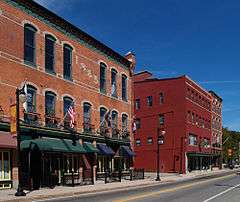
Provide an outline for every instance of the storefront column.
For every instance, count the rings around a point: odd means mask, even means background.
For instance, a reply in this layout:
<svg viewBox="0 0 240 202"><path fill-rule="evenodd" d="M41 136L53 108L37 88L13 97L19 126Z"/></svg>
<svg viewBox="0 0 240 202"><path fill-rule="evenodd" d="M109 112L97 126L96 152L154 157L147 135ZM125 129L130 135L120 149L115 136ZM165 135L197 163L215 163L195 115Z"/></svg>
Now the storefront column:
<svg viewBox="0 0 240 202"><path fill-rule="evenodd" d="M97 154L95 154L95 158L94 162L95 160L93 167L93 175L94 185L96 181L97 167L98 162L97 158ZM94 143L92 143L95 148L97 148L97 143L95 139L93 142Z"/></svg>

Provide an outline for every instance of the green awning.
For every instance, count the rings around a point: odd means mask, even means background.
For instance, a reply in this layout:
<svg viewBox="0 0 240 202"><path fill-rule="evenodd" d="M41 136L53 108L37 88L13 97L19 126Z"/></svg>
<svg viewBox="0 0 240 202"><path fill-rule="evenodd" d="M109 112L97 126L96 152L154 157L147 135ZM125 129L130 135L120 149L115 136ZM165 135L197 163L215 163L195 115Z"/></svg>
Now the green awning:
<svg viewBox="0 0 240 202"><path fill-rule="evenodd" d="M78 141L76 141L76 145L73 145L73 141L72 140L62 139L57 139L45 138L41 138L43 139L39 139L25 140L21 142L21 150L28 149L32 149L35 147L36 147L41 151L53 152L72 153L86 153L86 150L82 147L84 146L80 145Z"/></svg>
<svg viewBox="0 0 240 202"><path fill-rule="evenodd" d="M87 153L99 153L99 150L90 143L89 142L85 142L84 141L83 146Z"/></svg>
<svg viewBox="0 0 240 202"><path fill-rule="evenodd" d="M192 157L211 157L211 154L209 153L187 153L187 156Z"/></svg>

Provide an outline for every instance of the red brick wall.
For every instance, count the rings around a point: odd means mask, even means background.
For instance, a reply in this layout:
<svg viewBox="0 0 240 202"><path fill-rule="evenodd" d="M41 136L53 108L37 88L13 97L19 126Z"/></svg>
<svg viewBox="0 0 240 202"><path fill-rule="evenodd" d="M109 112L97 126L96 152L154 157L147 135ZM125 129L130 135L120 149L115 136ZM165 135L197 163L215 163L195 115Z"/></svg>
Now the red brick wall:
<svg viewBox="0 0 240 202"><path fill-rule="evenodd" d="M99 108L101 104L110 109L115 109L119 111L119 127L121 124L121 113L127 113L130 121L131 117L131 99L132 89L131 91L132 80L129 70L122 68L118 63L114 62L101 54L71 39L62 33L52 28L46 24L18 9L7 4L3 1L0 2L1 13L0 16L0 24L1 26L0 35L0 104L8 115L10 101L15 101L15 88L21 85L26 78L27 82L37 87L37 112L43 115L45 110L44 103L44 90L51 89L57 93L58 97L56 109L56 113L58 117L63 117L63 107L62 98L64 94L69 94L76 100L77 122L78 129L82 128L83 116L82 102L86 100L92 104L92 120L94 125L98 126L100 121ZM23 59L24 22L30 21L38 30L36 37L36 61L37 67L33 68L24 64ZM45 37L45 33L49 33L56 37L57 41L56 45L55 66L56 75L52 75L45 73L44 61ZM73 47L73 66L72 68L73 82L67 81L63 79L63 45L65 42L69 44ZM102 60L107 66L107 96L99 93L99 64ZM112 66L118 71L118 99L114 99L110 97L111 89L110 79ZM128 102L121 101L121 75L124 74L128 77ZM131 125L129 121L129 130Z"/></svg>
<svg viewBox="0 0 240 202"><path fill-rule="evenodd" d="M211 97L209 93L189 78L184 76L174 79L165 79L153 81L137 82L134 83L134 87L135 99L140 99L140 110L135 110L136 118L141 118L141 129L137 130L135 137L134 135L135 140L140 138L141 142L141 146L135 146L135 150L137 154L135 161L135 167L140 168L144 168L148 171L156 171L157 166L156 165L157 158L156 154L157 148L157 128L166 131L164 144L160 146L160 166L161 172L179 172L181 168L180 164L182 159L182 166L184 172L186 170L185 159L185 152L202 152L211 153L210 149L193 146L188 145L188 139L189 133L196 134L199 142L201 138L208 138L211 142L211 128L203 128L199 126L199 124L189 122L188 117L188 110L195 113L207 120L211 121L211 108L208 109L202 106L196 101L191 100L187 96L187 88L192 88L196 94L196 92L203 97L206 102L210 102L211 106ZM165 126L160 126L159 121L159 114L165 114ZM153 96L153 107L147 107L147 96L151 95ZM164 96L164 102L161 106L159 103L159 94L162 92ZM153 144L151 145L147 144L147 137L153 137Z"/></svg>

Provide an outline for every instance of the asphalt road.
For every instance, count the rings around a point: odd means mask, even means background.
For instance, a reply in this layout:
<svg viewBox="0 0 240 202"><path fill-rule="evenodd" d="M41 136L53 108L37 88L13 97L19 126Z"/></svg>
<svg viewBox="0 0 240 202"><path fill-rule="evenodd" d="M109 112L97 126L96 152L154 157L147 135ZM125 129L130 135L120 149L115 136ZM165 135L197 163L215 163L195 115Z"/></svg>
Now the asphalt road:
<svg viewBox="0 0 240 202"><path fill-rule="evenodd" d="M114 202L167 202L240 202L240 177L235 174L226 176L221 176L217 178L196 179L191 181L180 182L173 184L161 184L154 186L150 186L122 191L118 191L106 192L95 194L89 194L78 196L66 198L59 198L45 201L52 202ZM111 186L111 184L108 185Z"/></svg>

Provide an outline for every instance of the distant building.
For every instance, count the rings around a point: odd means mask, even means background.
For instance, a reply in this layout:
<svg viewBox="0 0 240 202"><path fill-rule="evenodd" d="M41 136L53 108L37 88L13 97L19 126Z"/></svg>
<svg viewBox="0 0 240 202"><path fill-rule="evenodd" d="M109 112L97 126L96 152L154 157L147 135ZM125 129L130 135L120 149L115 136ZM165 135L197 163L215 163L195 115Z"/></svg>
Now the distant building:
<svg viewBox="0 0 240 202"><path fill-rule="evenodd" d="M210 93L193 81L187 76L182 76L174 78L161 79L153 78L150 72L144 71L134 75L134 93L135 105L134 109L135 115L135 120L137 128L134 138L135 142L135 150L136 154L135 163L135 168L145 168L146 171L156 171L157 165L157 139L165 130L164 139L164 144L160 146L160 168L161 172L174 172L185 173L189 171L201 169L209 169L211 164L218 167L221 163L221 141L222 137L221 128L221 99L217 95L218 100L217 107L212 104L216 94ZM213 123L212 119L217 116L217 120ZM216 132L212 126L218 126ZM213 141L213 134L218 136Z"/></svg>
<svg viewBox="0 0 240 202"><path fill-rule="evenodd" d="M16 139L10 135L10 104L16 103L15 96L16 88L23 87L26 83L27 102L24 109L21 103L20 110L21 123L20 132L22 140L21 144L23 183L24 187L33 189L46 186L64 185L69 183L86 184L105 177L105 173L110 174L122 171L130 173L129 169L132 165L131 137L132 103L132 74L135 64L135 54L129 53L123 56L113 50L57 15L33 1L17 0L0 0L0 7L0 96L0 189L15 187L18 183L18 171L16 161ZM70 129L70 117L68 112L71 105L75 111L74 130ZM73 134L77 135L74 142ZM111 119L110 125L106 122Z"/></svg>

